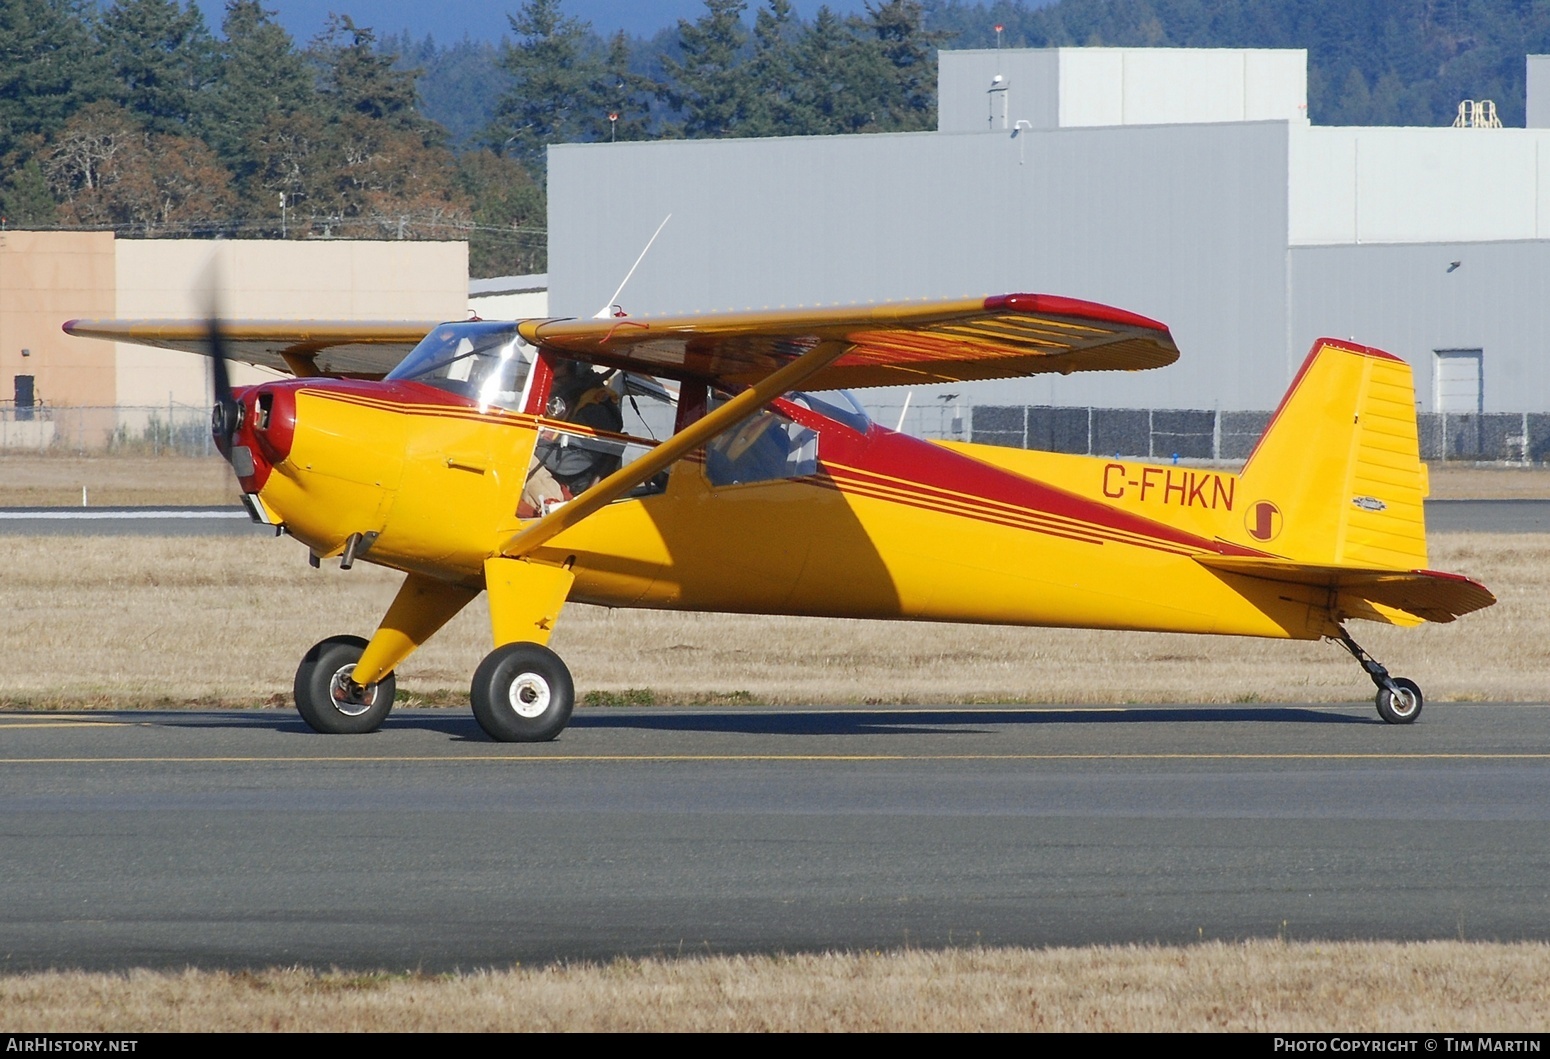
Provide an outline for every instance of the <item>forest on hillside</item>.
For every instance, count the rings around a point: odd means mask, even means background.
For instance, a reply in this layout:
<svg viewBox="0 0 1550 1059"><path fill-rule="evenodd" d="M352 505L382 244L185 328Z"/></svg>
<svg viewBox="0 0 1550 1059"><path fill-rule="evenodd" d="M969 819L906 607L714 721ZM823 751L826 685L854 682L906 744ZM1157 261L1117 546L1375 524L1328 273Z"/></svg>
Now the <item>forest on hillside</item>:
<svg viewBox="0 0 1550 1059"><path fill-rule="evenodd" d="M993 0L877 0L853 17L823 9L803 20L785 0L706 0L702 14L645 38L600 34L565 12L564 0L528 0L510 5L510 35L498 42L385 36L349 15L336 15L313 41L295 42L260 0L228 0L220 27L208 27L197 5L176 0L5 0L0 5L0 212L5 226L113 230L130 237L183 237L468 239L476 277L545 269L545 148L558 142L911 131L935 126L936 50L945 47L988 47L1003 46L1105 45L1308 48L1310 117L1317 123L1445 125L1461 99L1492 98L1507 124L1523 124L1524 54L1550 51L1550 0Z"/></svg>

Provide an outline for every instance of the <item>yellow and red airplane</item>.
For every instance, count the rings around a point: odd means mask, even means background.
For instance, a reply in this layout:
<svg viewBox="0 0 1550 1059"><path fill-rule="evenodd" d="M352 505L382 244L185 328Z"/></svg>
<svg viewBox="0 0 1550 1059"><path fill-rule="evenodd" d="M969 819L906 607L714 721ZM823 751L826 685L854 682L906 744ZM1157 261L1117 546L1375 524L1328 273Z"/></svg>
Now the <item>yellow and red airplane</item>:
<svg viewBox="0 0 1550 1059"><path fill-rule="evenodd" d="M1241 472L918 440L873 424L845 388L1021 377L1042 372L1146 369L1170 364L1179 354L1165 325L1115 308L1059 297L1014 293L982 299L740 314L378 325L280 322L70 321L66 333L210 354L217 364L216 440L237 474L251 515L347 567L359 559L403 571L406 579L374 635L325 638L304 656L294 681L297 708L320 733L372 732L392 709L395 669L480 592L487 593L495 648L472 675L471 708L495 740L552 740L569 722L575 694L567 666L545 646L567 600L608 606L1188 632L1339 641L1377 685L1376 708L1387 723L1413 723L1424 702L1415 682L1392 676L1345 632L1351 618L1403 626L1450 620L1495 602L1478 582L1428 569L1423 512L1428 477L1418 455L1412 375L1401 359L1333 339L1317 342ZM233 391L225 382L228 356L295 376Z"/></svg>

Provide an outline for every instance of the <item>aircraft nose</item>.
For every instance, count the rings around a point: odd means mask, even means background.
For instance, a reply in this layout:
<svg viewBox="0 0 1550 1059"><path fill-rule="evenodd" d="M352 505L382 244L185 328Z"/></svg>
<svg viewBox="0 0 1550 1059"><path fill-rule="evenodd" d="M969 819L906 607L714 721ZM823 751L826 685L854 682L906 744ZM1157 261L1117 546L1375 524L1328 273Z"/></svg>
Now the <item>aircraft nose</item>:
<svg viewBox="0 0 1550 1059"><path fill-rule="evenodd" d="M272 467L283 462L289 455L295 432L295 397L290 390L280 385L268 384L234 391L229 411L216 404L215 431L217 444L231 464L245 491L254 492L262 489Z"/></svg>
<svg viewBox="0 0 1550 1059"><path fill-rule="evenodd" d="M294 439L296 424L296 404L294 390L288 386L265 385L255 388L252 394L249 420L253 441L266 460L272 465L282 463L289 455Z"/></svg>

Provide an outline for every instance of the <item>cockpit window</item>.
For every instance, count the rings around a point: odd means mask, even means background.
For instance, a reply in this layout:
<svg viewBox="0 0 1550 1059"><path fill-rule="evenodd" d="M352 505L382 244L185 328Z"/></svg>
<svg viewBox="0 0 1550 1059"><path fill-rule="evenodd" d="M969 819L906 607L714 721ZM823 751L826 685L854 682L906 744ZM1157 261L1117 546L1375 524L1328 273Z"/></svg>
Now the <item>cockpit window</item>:
<svg viewBox="0 0 1550 1059"><path fill-rule="evenodd" d="M386 378L390 380L411 380L427 384L475 401L483 408L494 407L517 411L521 409L526 385L530 376L534 350L518 333L515 324L507 322L467 322L441 325L430 332Z"/></svg>
<svg viewBox="0 0 1550 1059"><path fill-rule="evenodd" d="M793 392L787 395L787 399L847 426L859 433L867 433L871 422L866 412L852 393L846 389L817 392Z"/></svg>

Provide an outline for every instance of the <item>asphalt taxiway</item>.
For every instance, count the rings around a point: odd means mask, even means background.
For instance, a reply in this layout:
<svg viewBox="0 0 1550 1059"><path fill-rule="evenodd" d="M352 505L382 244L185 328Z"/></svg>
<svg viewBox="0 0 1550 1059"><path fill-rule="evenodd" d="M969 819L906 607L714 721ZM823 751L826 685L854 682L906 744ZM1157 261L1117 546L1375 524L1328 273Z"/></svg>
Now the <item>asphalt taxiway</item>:
<svg viewBox="0 0 1550 1059"><path fill-rule="evenodd" d="M643 954L1193 941L1205 937L1550 939L1550 706L1432 703L1414 727L1388 727L1365 705L1295 705L839 709L583 709L556 743L508 746L487 741L466 710L399 710L371 737L313 735L292 712L0 713L0 969L295 965L440 970Z"/></svg>

